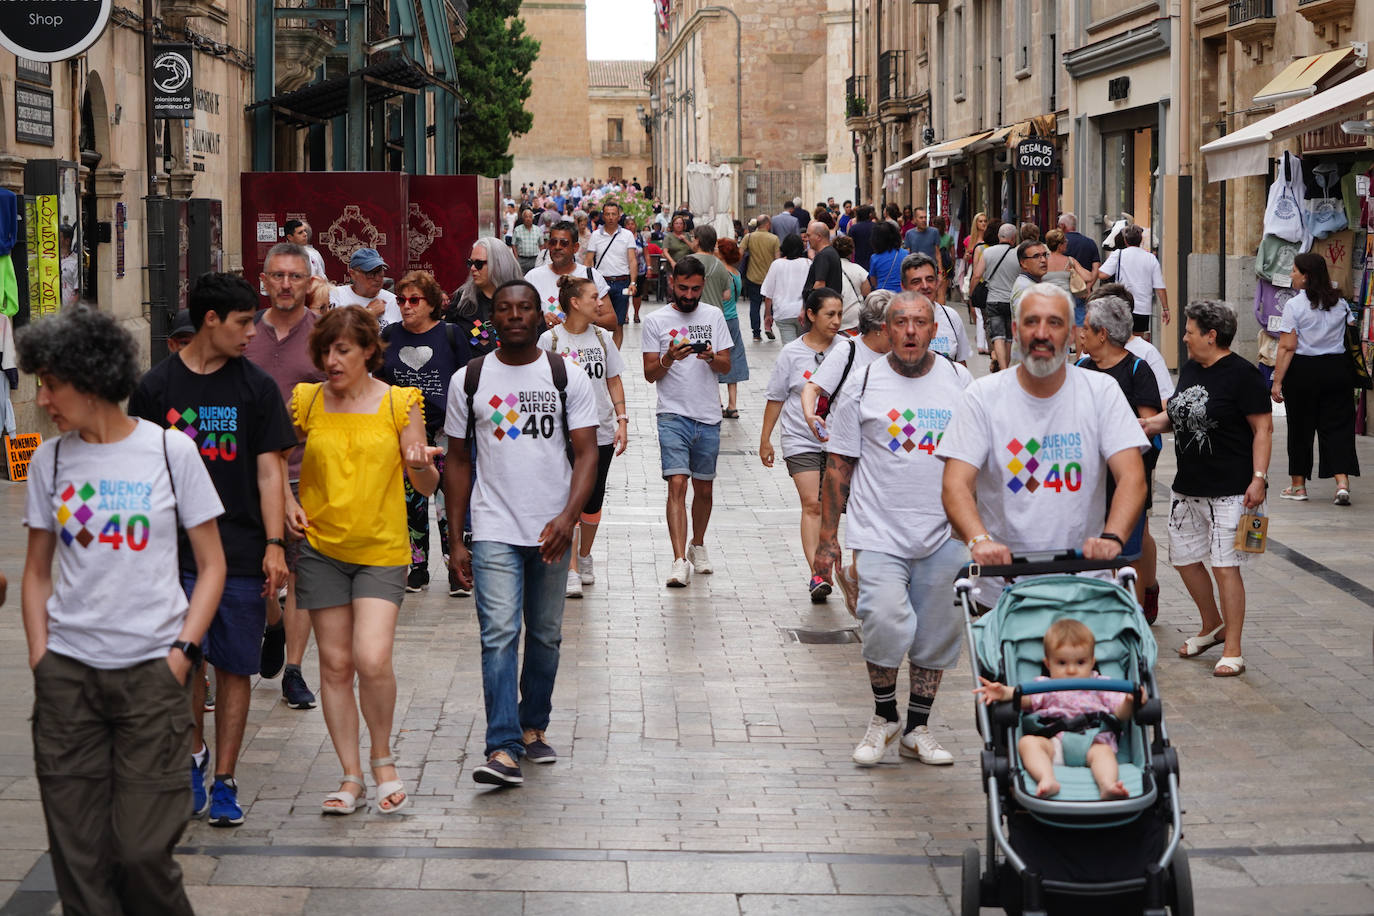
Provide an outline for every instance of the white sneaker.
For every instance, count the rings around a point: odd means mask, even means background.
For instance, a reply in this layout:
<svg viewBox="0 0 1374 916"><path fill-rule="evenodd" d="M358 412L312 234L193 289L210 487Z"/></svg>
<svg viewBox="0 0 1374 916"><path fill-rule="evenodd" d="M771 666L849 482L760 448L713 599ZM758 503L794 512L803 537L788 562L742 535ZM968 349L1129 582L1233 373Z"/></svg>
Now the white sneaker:
<svg viewBox="0 0 1374 916"><path fill-rule="evenodd" d="M864 737L852 754L852 759L858 766L871 767L881 762L891 744L897 739L900 729L900 722L889 721L876 713L871 719Z"/></svg>
<svg viewBox="0 0 1374 916"><path fill-rule="evenodd" d="M699 574L704 575L708 575L713 573L713 568L708 557L707 550L703 545L689 545L688 550L688 559L695 571Z"/></svg>
<svg viewBox="0 0 1374 916"><path fill-rule="evenodd" d="M594 562L591 556L578 556L578 564L581 582L584 585L591 585L595 583Z"/></svg>
<svg viewBox="0 0 1374 916"><path fill-rule="evenodd" d="M566 598L583 598L582 581L577 571L569 569L567 573L565 595Z"/></svg>
<svg viewBox="0 0 1374 916"><path fill-rule="evenodd" d="M692 567L685 558L678 558L673 561L671 572L666 585L671 588L678 588L685 587L690 580Z"/></svg>
<svg viewBox="0 0 1374 916"><path fill-rule="evenodd" d="M952 765L954 759L952 754L944 749L929 732L928 726L919 726L901 737L899 751L901 756L915 759L930 765Z"/></svg>

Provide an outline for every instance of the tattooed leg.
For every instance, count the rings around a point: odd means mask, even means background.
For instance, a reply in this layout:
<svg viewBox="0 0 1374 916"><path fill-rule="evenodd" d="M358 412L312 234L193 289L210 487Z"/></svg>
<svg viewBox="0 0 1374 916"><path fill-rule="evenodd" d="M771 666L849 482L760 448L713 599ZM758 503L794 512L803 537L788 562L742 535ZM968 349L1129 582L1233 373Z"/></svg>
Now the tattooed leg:
<svg viewBox="0 0 1374 916"><path fill-rule="evenodd" d="M907 722L903 733L909 733L917 727L928 725L930 715L934 700L943 676L943 671L918 667L913 665L910 669L910 689Z"/></svg>
<svg viewBox="0 0 1374 916"><path fill-rule="evenodd" d="M867 666L875 702L875 714L881 716L890 722L896 722L900 719L895 698L898 669L879 666L869 662Z"/></svg>

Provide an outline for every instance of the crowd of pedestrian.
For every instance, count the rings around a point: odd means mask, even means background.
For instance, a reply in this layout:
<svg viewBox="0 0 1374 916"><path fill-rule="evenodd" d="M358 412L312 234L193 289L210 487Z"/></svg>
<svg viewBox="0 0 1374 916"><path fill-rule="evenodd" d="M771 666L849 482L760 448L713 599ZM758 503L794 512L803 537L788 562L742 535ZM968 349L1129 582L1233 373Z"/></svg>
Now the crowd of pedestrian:
<svg viewBox="0 0 1374 916"><path fill-rule="evenodd" d="M240 277L217 273L198 278L168 343L172 355L138 377L134 341L105 314L76 305L19 333L18 365L41 380L38 399L60 431L32 456L22 608L35 684L34 746L57 883L65 904L121 898L129 909L190 912L171 850L189 814L224 828L244 823L235 773L247 722L250 677L281 678L284 701L300 710L317 704L300 670L312 632L319 650L321 711L341 768L339 788L321 799L322 815L349 816L367 804L369 774L377 813L393 815L413 805L392 751L397 686L391 655L403 596L430 588L431 569L442 560L450 598L475 600L487 731L474 782L508 788L523 782L522 763L555 763L553 708L565 602L598 585L595 547L616 458L630 445L625 327L639 323L640 373L655 390L655 426L671 552L667 588L715 572L708 543L723 422L756 414L762 465L775 466L774 432L798 498L807 593L820 604L838 587L860 626L873 707L852 760L873 767L890 749L933 766L954 763L928 726L943 674L957 663L962 622L947 589L961 564L1006 564L1015 553L1071 548L1103 563L1125 556L1137 567L1143 613L1153 623L1161 591L1149 519L1154 465L1171 429L1177 462L1167 513L1168 557L1200 613L1200 630L1177 650L1185 658L1223 645L1215 676L1244 674L1245 553L1234 546L1243 515L1264 512L1272 433L1270 401L1303 405L1304 420L1289 423L1289 499L1306 500L1317 436L1320 478L1336 477L1336 504L1348 506L1356 465L1343 339L1350 313L1317 257L1297 258L1272 384L1232 349L1237 315L1226 302L1196 300L1184 308L1186 359L1175 384L1149 334L1171 318L1159 263L1133 225L1106 256L1065 213L1050 230L976 215L964 235L922 209L792 201L727 233L658 204L647 226L625 211L626 195L653 196L637 183L564 181L527 186L508 201L501 235L478 238L467 257L468 280L450 293L423 270L388 280L389 264L369 247L351 254L346 284L330 286L302 221L266 254L257 291ZM738 387L762 361L770 365L763 401L742 404ZM214 735L204 729L206 662L215 674ZM896 698L903 658L910 674L905 723ZM1001 583L981 580L976 602L991 607ZM991 371L977 379L969 367L976 350L989 354ZM653 279L663 303L639 315ZM361 726L370 732L368 768L361 761ZM90 862L125 862L117 877Z"/></svg>

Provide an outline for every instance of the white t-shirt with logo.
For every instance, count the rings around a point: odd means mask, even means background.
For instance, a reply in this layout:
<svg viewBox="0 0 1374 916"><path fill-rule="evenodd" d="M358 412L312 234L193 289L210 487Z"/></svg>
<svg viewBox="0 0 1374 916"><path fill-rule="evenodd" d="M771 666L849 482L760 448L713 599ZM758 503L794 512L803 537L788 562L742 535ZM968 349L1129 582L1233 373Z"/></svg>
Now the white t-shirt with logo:
<svg viewBox="0 0 1374 916"><path fill-rule="evenodd" d="M968 389L935 454L942 459L958 459L978 468L976 496L981 519L993 538L1016 552L1080 548L1085 539L1101 533L1106 519L1107 458L1128 448L1149 449L1149 443L1117 382L1109 375L1068 365L1063 386L1050 398L1037 398L1024 391L1018 380L1018 371L1006 371L976 380Z"/></svg>
<svg viewBox="0 0 1374 916"><path fill-rule="evenodd" d="M1128 352L1145 361L1155 375L1162 405L1175 393L1175 387L1164 359L1158 349L1154 347L1152 343L1139 336L1133 336L1127 342L1124 347Z"/></svg>
<svg viewBox="0 0 1374 916"><path fill-rule="evenodd" d="M523 366L507 366L494 353L483 359L478 389L473 398L476 475L471 504L473 540L495 541L518 546L537 546L541 530L566 506L571 482L571 467L567 459L560 401L547 358L541 353L538 360ZM595 395L586 374L570 363L566 390L568 429L572 430L597 426ZM464 387L470 364L454 374L449 390L444 431L452 438L465 438L468 419Z"/></svg>
<svg viewBox="0 0 1374 916"><path fill-rule="evenodd" d="M623 227L618 227L614 235L608 234L603 226L592 233L587 248L592 254L592 266L606 276L612 277L629 275L628 252L638 250L632 233Z"/></svg>
<svg viewBox="0 0 1374 916"><path fill-rule="evenodd" d="M560 354L572 364L584 370L592 384L596 401L598 417L597 442L599 446L613 444L617 425L616 415L607 384L608 379L621 376L625 365L621 354L609 337L611 333L592 325L579 334L570 334L563 325L546 330L537 343L539 347Z"/></svg>
<svg viewBox="0 0 1374 916"><path fill-rule="evenodd" d="M1133 313L1139 315L1149 315L1153 313L1154 290L1165 288L1160 262L1153 254L1139 246L1129 246L1114 250L1100 268L1100 272L1115 277L1117 281L1124 285L1133 297Z"/></svg>
<svg viewBox="0 0 1374 916"><path fill-rule="evenodd" d="M971 357L973 350L969 343L966 332L958 315L949 307L936 303L934 307L936 325L929 347L933 351L944 355L957 362L965 362Z"/></svg>
<svg viewBox="0 0 1374 916"><path fill-rule="evenodd" d="M366 308L372 300L364 298L355 292L351 285L333 287L330 292L330 308L354 305ZM397 299L391 291L382 288L375 298L380 298L384 303L384 310L382 315L378 317L379 326L383 328L392 323L400 323L402 318Z"/></svg>
<svg viewBox="0 0 1374 916"><path fill-rule="evenodd" d="M717 377L706 361L692 354L686 358L669 363L666 376L656 382L658 414L675 414L708 425L720 425L721 415ZM732 339L721 309L711 304L699 303L693 312L683 313L672 304L648 314L642 321L641 352L663 354L673 345L685 342L708 341L713 352L720 353L731 349Z"/></svg>
<svg viewBox="0 0 1374 916"><path fill-rule="evenodd" d="M312 245L304 245L310 267L311 276L327 277L327 273L325 263L323 258L319 251Z"/></svg>
<svg viewBox="0 0 1374 916"><path fill-rule="evenodd" d="M899 375L885 358L875 361L848 380L828 419L830 437L827 451L857 459L847 506L846 546L856 550L872 550L908 559L923 559L938 550L951 535L951 527L942 507L941 490L944 463L934 454L973 377L965 367L938 356L927 375L913 379Z"/></svg>
<svg viewBox="0 0 1374 916"><path fill-rule="evenodd" d="M863 369L883 355L869 348L860 336L846 340L839 340L839 345L831 349L819 369L813 373L810 381L815 384L828 396L834 395L836 387L840 385L849 356L851 343L854 348L854 357L848 376L844 378L844 388L848 388L851 380L862 373Z"/></svg>
<svg viewBox="0 0 1374 916"><path fill-rule="evenodd" d="M187 530L223 515L223 506L192 438L141 419L132 433L116 443L88 443L73 431L43 442L30 462L24 523L30 528L52 532L57 536L54 587L46 605L49 649L99 669L119 669L166 656L172 643L178 639L188 606L178 573L178 519ZM169 466L175 483L175 499L168 478Z"/></svg>
<svg viewBox="0 0 1374 916"><path fill-rule="evenodd" d="M779 424L782 454L786 458L810 452L818 452L823 449L814 434L808 430L801 404L801 391L819 368L827 355L838 350L847 349L847 345L839 339L832 340L825 351L817 352L807 345L802 336L784 345L778 356L766 387L766 400L779 402L783 405ZM851 369L851 380L856 373Z"/></svg>
<svg viewBox="0 0 1374 916"><path fill-rule="evenodd" d="M605 297L609 292L609 287L600 271L576 263L572 272L564 275L555 273L550 264L542 264L532 268L523 278L533 285L539 292L544 310L557 316L560 320L565 319L566 315L560 304L558 283L562 276L573 276L587 279L587 271L591 270L591 279L595 284L598 297Z"/></svg>

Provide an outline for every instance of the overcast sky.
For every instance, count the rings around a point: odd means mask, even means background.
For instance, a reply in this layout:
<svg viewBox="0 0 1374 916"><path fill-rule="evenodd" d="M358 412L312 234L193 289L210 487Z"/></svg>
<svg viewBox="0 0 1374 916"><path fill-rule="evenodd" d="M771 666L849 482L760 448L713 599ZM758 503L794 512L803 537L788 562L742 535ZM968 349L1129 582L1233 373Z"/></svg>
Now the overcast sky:
<svg viewBox="0 0 1374 916"><path fill-rule="evenodd" d="M655 56L655 17L653 0L586 0L587 16L587 59L600 60L623 59L653 60Z"/></svg>

